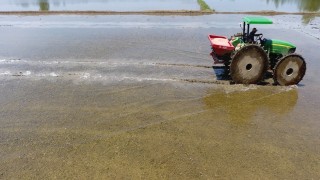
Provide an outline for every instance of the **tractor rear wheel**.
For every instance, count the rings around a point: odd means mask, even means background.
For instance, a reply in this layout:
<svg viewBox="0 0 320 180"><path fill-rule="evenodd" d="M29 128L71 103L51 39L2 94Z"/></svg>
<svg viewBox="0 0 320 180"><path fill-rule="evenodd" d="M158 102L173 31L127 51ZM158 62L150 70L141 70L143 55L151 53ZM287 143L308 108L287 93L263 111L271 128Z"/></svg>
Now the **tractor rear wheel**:
<svg viewBox="0 0 320 180"><path fill-rule="evenodd" d="M263 79L265 74L267 71L269 66L269 62L268 57L266 53L260 46L256 45L247 45L238 51L232 58L229 70L230 70L230 75L233 81L238 84L255 84L259 82Z"/></svg>
<svg viewBox="0 0 320 180"><path fill-rule="evenodd" d="M292 85L298 84L303 78L305 74L306 70L306 63L303 57L297 54L291 54L289 55L284 57L279 60L275 66L274 71L274 79L275 83L283 86Z"/></svg>

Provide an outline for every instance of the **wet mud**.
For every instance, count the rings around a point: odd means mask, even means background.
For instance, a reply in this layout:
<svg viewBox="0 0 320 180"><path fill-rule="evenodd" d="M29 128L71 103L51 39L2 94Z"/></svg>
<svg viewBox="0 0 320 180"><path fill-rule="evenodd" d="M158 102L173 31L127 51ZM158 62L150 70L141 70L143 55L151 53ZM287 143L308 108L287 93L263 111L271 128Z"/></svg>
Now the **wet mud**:
<svg viewBox="0 0 320 180"><path fill-rule="evenodd" d="M301 177L314 178L319 177L319 140L318 121L310 119L315 112L306 114L305 109L311 106L299 100L299 87L274 87L206 85L200 84L146 82L140 83L103 85L99 84L77 84L60 81L52 82L46 80L30 81L16 79L1 82L1 146L0 150L2 163L0 170L3 178L126 178L223 178L236 176L244 178L292 178Z"/></svg>
<svg viewBox="0 0 320 180"><path fill-rule="evenodd" d="M213 33L227 36L239 31L238 22L243 15L223 15L219 14L200 17L125 16L0 16L0 32L1 36L0 49L0 179L137 179L228 179L236 177L242 179L318 179L320 175L320 136L319 109L320 99L318 95L319 81L318 39L305 33L302 28L316 26L317 18L305 26L301 21L302 16L275 16L275 25L258 28L265 36L290 41L298 47L297 52L306 59L308 68L305 78L296 86L235 85L226 80L221 82L211 67L210 46L206 35ZM286 21L285 28L278 25Z"/></svg>

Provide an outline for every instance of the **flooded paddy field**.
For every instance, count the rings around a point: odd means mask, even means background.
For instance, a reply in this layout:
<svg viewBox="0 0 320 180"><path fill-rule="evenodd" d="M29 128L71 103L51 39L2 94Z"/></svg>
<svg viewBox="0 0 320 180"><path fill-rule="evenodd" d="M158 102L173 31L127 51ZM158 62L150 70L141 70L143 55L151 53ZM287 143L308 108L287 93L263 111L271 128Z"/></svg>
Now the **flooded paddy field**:
<svg viewBox="0 0 320 180"><path fill-rule="evenodd" d="M303 55L307 62L307 74L298 86L283 87L279 86L230 85L226 82L219 83L211 67L212 63L207 35L211 33L229 36L240 31L239 24L243 15L173 16L0 16L0 117L0 179L39 178L53 179L86 178L131 178L162 179L166 178L189 179L199 178L210 179L227 179L235 177L242 179L318 179L320 175L320 136L319 107L320 99L318 95L319 84L318 39L312 32L320 20L315 18L305 25L302 21L302 16L270 16L276 24L257 27L264 36L291 41L298 46L297 52Z"/></svg>

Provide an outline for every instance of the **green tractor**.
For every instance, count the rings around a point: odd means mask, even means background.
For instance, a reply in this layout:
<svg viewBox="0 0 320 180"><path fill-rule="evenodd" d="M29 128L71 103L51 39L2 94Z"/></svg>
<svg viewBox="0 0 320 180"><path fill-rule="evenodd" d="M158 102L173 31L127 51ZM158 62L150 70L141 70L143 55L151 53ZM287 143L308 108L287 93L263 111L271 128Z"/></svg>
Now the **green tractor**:
<svg viewBox="0 0 320 180"><path fill-rule="evenodd" d="M211 55L215 65L223 65L226 69L233 81L238 84L256 84L264 80L268 74L273 75L274 83L284 86L298 84L304 77L306 70L306 63L304 59L301 55L295 54L296 46L288 42L280 40L263 38L263 34L256 34L256 28L253 28L250 32L250 25L255 24L273 24L272 20L264 17L243 17L242 32L235 35L229 39L225 36L209 35L208 37L210 41L212 49Z"/></svg>

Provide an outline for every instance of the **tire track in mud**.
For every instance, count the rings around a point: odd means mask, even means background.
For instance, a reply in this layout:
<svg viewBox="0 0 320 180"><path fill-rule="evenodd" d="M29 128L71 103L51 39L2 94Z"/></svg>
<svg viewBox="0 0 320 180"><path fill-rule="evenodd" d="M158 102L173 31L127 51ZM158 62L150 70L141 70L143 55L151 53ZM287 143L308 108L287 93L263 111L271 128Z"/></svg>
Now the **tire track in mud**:
<svg viewBox="0 0 320 180"><path fill-rule="evenodd" d="M230 85L234 83L229 79L218 79L214 74L212 66L192 64L167 63L155 62L127 62L125 61L119 62L115 60L111 62L83 61L38 61L16 60L0 60L0 65L3 65L0 69L0 78L12 77L13 78L40 79L51 79L72 80L76 83L87 82L102 82L106 83L111 82L150 82L154 81L165 82L175 82L190 83L205 84ZM268 78L263 82L258 85L272 85L272 82ZM123 72L122 69L129 69L133 72ZM151 73L145 73L142 71L147 71Z"/></svg>
<svg viewBox="0 0 320 180"><path fill-rule="evenodd" d="M151 81L178 82L191 83L214 84L221 84L221 82L213 80L204 80L213 78L213 73L205 73L212 68L211 66L188 64L148 62L119 61L115 60L107 62L87 61L32 61L11 59L13 60L0 60L0 65L3 65L0 69L0 77L4 78L11 77L15 78L38 79L47 79L58 78L67 80L86 81L100 82L112 81L116 82L123 81ZM121 69L125 69L130 67L132 73L121 72ZM152 73L148 74L142 75L140 73L147 70ZM188 77L184 78L182 74L187 74ZM207 69L204 71L200 69Z"/></svg>

